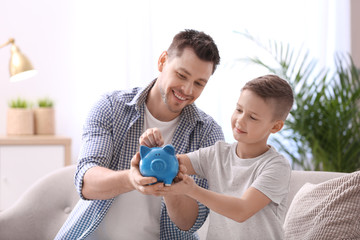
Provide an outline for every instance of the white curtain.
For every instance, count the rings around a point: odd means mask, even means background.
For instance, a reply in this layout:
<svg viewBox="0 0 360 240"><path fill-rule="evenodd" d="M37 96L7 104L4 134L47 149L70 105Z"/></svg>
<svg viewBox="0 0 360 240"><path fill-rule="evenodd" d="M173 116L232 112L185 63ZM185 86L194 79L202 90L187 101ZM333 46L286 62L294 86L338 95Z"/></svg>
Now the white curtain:
<svg viewBox="0 0 360 240"><path fill-rule="evenodd" d="M294 46L302 45L310 50L311 54L323 64L331 64L335 51L349 52L350 46L349 1L323 0L314 1L310 0L227 0L223 1L201 0L184 0L180 1L162 0L141 0L128 1L106 0L101 1L75 0L74 19L72 26L73 45L71 62L74 79L74 110L79 118L75 119L75 126L82 125L90 106L102 94L108 91L144 85L157 76L157 60L162 51L166 50L175 34L187 28L191 28L203 31L211 35L219 47L221 58L221 64L197 102L199 107L214 117L223 128L227 142L233 141L230 125L230 118L236 104L240 89L245 82L253 78L266 73L264 70L236 62L235 59L244 58L259 51L248 43L250 42L233 31L243 32L247 31L265 41L270 39L288 42ZM74 139L75 148L78 148L79 139ZM81 136L81 128L77 135Z"/></svg>

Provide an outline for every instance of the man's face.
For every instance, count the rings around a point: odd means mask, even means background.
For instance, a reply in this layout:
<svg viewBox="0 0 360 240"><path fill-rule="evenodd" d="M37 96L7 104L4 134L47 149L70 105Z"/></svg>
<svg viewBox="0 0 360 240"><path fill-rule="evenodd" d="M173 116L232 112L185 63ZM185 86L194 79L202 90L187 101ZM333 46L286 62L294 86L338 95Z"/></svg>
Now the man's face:
<svg viewBox="0 0 360 240"><path fill-rule="evenodd" d="M213 67L213 63L200 60L192 50L186 47L180 57L174 56L170 58L165 51L159 61L159 68L160 74L157 81L157 85L160 91L162 99L161 105L165 104L166 107L170 114L175 116L179 115L184 107L191 104L199 97L212 74Z"/></svg>

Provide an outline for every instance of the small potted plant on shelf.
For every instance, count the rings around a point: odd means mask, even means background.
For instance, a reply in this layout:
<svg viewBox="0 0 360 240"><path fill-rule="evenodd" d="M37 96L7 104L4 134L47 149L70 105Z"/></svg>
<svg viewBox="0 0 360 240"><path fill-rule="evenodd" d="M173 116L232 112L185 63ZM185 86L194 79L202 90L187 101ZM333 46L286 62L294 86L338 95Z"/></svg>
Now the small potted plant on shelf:
<svg viewBox="0 0 360 240"><path fill-rule="evenodd" d="M19 97L16 99L10 100L8 104L9 107L7 113L7 134L10 135L33 135L34 133L34 122L33 111L31 108L31 104L26 100Z"/></svg>
<svg viewBox="0 0 360 240"><path fill-rule="evenodd" d="M55 112L53 107L54 105L54 101L47 97L38 100L37 108L34 109L35 129L35 134L44 135L51 135L55 134Z"/></svg>

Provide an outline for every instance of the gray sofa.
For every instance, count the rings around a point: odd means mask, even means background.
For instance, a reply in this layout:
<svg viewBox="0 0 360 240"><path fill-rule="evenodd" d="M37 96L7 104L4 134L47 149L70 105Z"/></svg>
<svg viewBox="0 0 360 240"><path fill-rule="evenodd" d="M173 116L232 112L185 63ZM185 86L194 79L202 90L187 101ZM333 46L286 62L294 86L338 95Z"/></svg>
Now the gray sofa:
<svg viewBox="0 0 360 240"><path fill-rule="evenodd" d="M22 197L11 207L1 212L0 213L0 240L21 240L25 239L30 240L46 240L53 239L58 231L79 199L79 197L74 186L73 177L75 169L75 164L58 170L49 174L40 180L24 193ZM297 192L306 182L315 183L319 183L345 175L345 173L329 172L297 171L293 171L291 179L290 192L288 196L288 205L290 205L293 198ZM206 223L199 231L200 238L205 240L206 232Z"/></svg>

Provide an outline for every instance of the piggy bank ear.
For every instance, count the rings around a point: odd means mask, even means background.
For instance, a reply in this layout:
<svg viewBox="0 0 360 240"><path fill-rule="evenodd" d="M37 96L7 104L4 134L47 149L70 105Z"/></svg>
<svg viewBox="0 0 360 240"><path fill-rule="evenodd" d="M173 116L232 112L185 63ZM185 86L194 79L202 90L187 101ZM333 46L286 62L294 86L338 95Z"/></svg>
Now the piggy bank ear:
<svg viewBox="0 0 360 240"><path fill-rule="evenodd" d="M174 147L170 144L166 145L163 147L163 149L164 151L172 155L175 155L175 151Z"/></svg>
<svg viewBox="0 0 360 240"><path fill-rule="evenodd" d="M140 156L142 160L151 150L152 149L146 146L142 145L140 147Z"/></svg>

